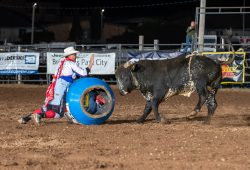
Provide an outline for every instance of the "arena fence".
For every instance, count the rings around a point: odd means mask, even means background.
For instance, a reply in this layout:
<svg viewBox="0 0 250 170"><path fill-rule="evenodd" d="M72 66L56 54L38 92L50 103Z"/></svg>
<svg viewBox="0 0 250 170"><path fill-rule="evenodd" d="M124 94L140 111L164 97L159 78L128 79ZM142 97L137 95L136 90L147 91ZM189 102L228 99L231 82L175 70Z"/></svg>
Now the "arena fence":
<svg viewBox="0 0 250 170"><path fill-rule="evenodd" d="M39 64L38 71L34 74L25 74L21 73L13 74L8 73L2 74L0 70L0 83L4 83L8 84L12 83L25 84L49 84L52 79L52 73L48 74L47 62L47 53L63 53L63 49L69 46L73 46L80 52L84 54L95 53L102 55L103 54L111 54L109 53L115 54L115 68L121 64L128 60L128 58L124 53L130 52L134 52L138 51L140 44L109 44L81 45L77 45L73 43L56 43L52 44L46 44L24 45L4 45L0 46L0 54L7 53L14 53L18 52L25 53L39 53ZM161 50L168 51L177 51L181 48L181 44L161 44L156 46L153 44L143 44L143 51L147 51L159 49L159 45L161 48ZM92 76L102 79L110 83L116 83L114 72L110 74L93 74ZM177 50L171 50L175 48Z"/></svg>
<svg viewBox="0 0 250 170"><path fill-rule="evenodd" d="M184 44L157 44L159 45L151 44L143 44L143 48L139 52L140 44L109 44L87 45L78 45L66 43L60 44L53 44L55 45L48 44L26 45L10 45L0 46L0 53L20 52L27 53L39 53L39 62L38 71L34 74L24 74L20 73L16 74L0 74L0 83L5 84L17 83L20 84L49 84L52 79L52 74L48 73L47 62L47 57L48 53L63 53L63 49L69 46L69 45L73 45L77 50L84 54L95 53L99 54L102 58L102 54L115 54L115 69L120 65L129 60L128 53L145 53L155 51L161 52L172 53L179 52L183 45ZM246 54L243 62L244 70L243 79L238 84L247 88L250 84L250 58L249 54L250 52L246 50ZM93 74L92 76L102 79L111 84L115 84L116 80L113 72L110 74ZM235 84L234 82L230 84Z"/></svg>

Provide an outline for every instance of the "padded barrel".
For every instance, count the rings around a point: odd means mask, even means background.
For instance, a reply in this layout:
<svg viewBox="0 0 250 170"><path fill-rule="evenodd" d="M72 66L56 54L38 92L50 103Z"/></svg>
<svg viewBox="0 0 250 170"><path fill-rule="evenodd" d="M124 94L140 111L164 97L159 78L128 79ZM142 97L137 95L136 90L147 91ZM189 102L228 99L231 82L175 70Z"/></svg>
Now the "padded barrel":
<svg viewBox="0 0 250 170"><path fill-rule="evenodd" d="M90 77L86 77L88 78L81 78L75 81L74 82L69 88L66 95L66 103L68 114L72 119L74 123L85 124L85 125L100 124L104 123L111 115L114 109L115 102L115 98L112 90L107 83L101 80L101 79ZM93 94L92 93L100 94L102 99L101 101L104 100L104 104L103 102L102 105L98 105L99 112L97 113L93 113L90 111L88 111L90 106L91 102L89 95L89 94Z"/></svg>

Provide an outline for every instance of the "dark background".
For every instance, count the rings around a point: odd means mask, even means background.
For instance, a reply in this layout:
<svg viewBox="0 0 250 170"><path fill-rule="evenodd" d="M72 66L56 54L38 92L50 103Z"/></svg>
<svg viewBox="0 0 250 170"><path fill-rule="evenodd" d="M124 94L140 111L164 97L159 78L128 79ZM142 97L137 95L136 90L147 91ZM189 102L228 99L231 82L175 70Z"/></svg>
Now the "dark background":
<svg viewBox="0 0 250 170"><path fill-rule="evenodd" d="M200 6L200 0L139 0L135 1L123 0L100 0L56 1L43 0L37 1L33 1L27 0L22 3L19 1L8 1L1 1L0 6L2 5L7 12L12 11L20 12L26 16L28 21L31 19L32 9L32 4L35 2L39 4L36 10L37 15L45 10L52 15L44 15L44 17L36 18L36 27L46 27L46 25L66 21L72 21L73 32L69 37L69 41L83 42L81 39L77 40L80 30L78 23L80 19L88 19L91 24L91 41L85 42L83 43L138 43L138 35L145 35L145 43L152 43L154 39L158 39L162 43L179 43L184 41L186 28L190 23L190 21L195 20L195 8ZM221 16L206 16L206 28L210 28L214 29L226 27L241 28L242 26L242 17L241 15L229 17ZM105 9L103 16L103 22L117 24L125 26L130 30L121 35L113 37L104 41L100 41L100 13L101 9ZM207 0L207 7L216 7L249 6L250 2L246 0ZM43 33L41 37L47 40L56 41L49 37L47 32L45 37ZM39 41L39 36L36 32L36 41ZM9 17L3 17L3 20L9 20ZM248 21L249 17L247 15L244 21ZM53 18L54 13L55 14L60 17ZM27 37L27 42L30 40Z"/></svg>

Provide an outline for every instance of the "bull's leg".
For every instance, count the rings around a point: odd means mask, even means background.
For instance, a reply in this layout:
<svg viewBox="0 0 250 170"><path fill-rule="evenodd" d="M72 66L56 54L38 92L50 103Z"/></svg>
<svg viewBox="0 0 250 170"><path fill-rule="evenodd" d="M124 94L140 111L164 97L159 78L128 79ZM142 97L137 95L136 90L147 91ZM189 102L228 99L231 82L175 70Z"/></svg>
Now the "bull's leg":
<svg viewBox="0 0 250 170"><path fill-rule="evenodd" d="M143 114L137 121L139 123L143 123L149 114L152 110L151 101L147 101L144 109Z"/></svg>
<svg viewBox="0 0 250 170"><path fill-rule="evenodd" d="M202 85L201 83L197 83L197 87L196 85L198 96L199 94L199 100L196 106L193 111L189 114L188 114L187 118L189 119L193 119L198 113L205 102L207 98L208 94L208 91L204 82Z"/></svg>
<svg viewBox="0 0 250 170"><path fill-rule="evenodd" d="M161 122L161 117L158 111L159 104L159 100L155 98L152 100L152 106L154 113L155 118L157 122Z"/></svg>
<svg viewBox="0 0 250 170"><path fill-rule="evenodd" d="M158 111L159 105L162 100L160 100L156 98L155 97L152 101L152 106L154 113L155 118L158 123L160 122L169 124L171 122L168 120L164 117L162 117Z"/></svg>
<svg viewBox="0 0 250 170"><path fill-rule="evenodd" d="M204 121L205 124L209 124L211 120L211 118L213 115L217 107L217 103L215 98L216 92L217 94L217 89L214 89L210 91L207 99L206 104L208 109L208 113L207 117Z"/></svg>

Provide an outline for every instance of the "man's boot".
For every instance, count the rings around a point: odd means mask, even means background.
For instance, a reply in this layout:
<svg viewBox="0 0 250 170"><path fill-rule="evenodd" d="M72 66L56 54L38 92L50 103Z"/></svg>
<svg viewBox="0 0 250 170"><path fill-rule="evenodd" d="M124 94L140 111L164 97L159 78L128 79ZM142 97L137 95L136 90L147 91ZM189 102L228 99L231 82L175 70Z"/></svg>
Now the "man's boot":
<svg viewBox="0 0 250 170"><path fill-rule="evenodd" d="M36 113L35 113L31 116L33 116L33 119L36 124L40 124L41 122L41 115L40 115Z"/></svg>
<svg viewBox="0 0 250 170"><path fill-rule="evenodd" d="M45 111L44 113L43 109L38 109L34 111L32 115L33 119L36 124L40 124L41 122L41 118L44 117L45 117Z"/></svg>
<svg viewBox="0 0 250 170"><path fill-rule="evenodd" d="M19 123L22 124L26 124L30 119L31 121L31 117L32 113L28 114L24 116L19 119L18 120Z"/></svg>
<svg viewBox="0 0 250 170"><path fill-rule="evenodd" d="M71 117L68 113L69 112L65 112L64 115L64 116L69 123L72 124L74 123Z"/></svg>

